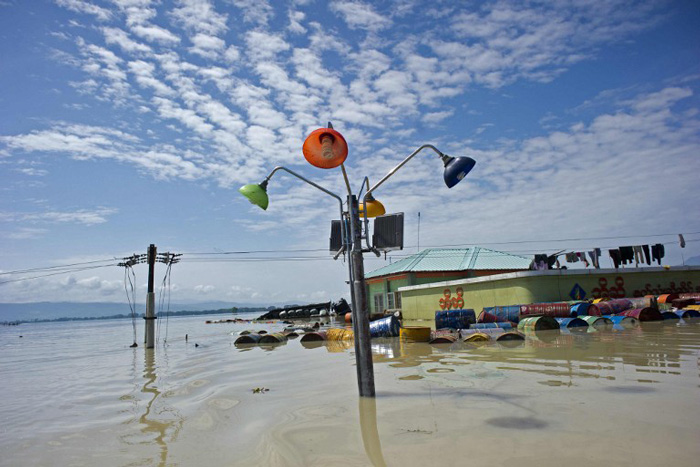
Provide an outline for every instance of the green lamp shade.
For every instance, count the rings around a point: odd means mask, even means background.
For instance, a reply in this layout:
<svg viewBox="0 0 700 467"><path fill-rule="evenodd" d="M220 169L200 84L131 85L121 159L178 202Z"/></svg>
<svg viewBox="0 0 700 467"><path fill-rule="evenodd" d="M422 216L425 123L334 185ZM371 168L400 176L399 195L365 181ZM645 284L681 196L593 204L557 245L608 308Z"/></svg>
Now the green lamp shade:
<svg viewBox="0 0 700 467"><path fill-rule="evenodd" d="M253 204L258 206L264 210L266 210L269 203L269 199L265 188L259 184L249 184L240 188L239 191L242 194Z"/></svg>

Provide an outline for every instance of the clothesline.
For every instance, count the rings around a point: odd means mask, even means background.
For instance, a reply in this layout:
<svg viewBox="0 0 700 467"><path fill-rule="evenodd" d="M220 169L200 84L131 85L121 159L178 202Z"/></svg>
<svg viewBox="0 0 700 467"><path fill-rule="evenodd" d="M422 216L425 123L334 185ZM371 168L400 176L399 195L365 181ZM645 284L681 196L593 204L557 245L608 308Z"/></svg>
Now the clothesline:
<svg viewBox="0 0 700 467"><path fill-rule="evenodd" d="M637 267L641 264L645 263L650 266L654 260L661 266L661 261L665 256L665 246L661 242L653 245L643 245L623 246L616 248L608 249L608 254L616 270L622 265L633 264ZM564 255L567 263L583 262L586 268L592 266L598 270L600 267L600 259L602 255L601 247L586 251L570 251L562 250L553 254L535 254L531 269L538 270L544 270L558 268L562 267L558 258L559 256ZM679 244L681 248L685 248L686 243L682 234L679 234ZM670 242L666 244L675 243L676 242Z"/></svg>

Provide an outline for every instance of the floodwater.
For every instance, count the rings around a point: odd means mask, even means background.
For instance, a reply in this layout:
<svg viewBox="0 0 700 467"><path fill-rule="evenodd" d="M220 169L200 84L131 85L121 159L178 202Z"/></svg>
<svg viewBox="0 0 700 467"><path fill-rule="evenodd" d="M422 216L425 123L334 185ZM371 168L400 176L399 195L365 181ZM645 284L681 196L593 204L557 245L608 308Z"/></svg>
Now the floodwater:
<svg viewBox="0 0 700 467"><path fill-rule="evenodd" d="M281 329L282 324L205 324L205 319L222 319L218 316L172 318L160 321L159 342L154 352L143 349L143 322L137 322L139 348L129 348L134 339L130 320L28 324L0 329L0 465L200 466L422 466L426 465L517 466L603 465L618 466L697 466L700 458L700 323L671 322L647 323L636 329L530 337L519 347L410 344L395 339L373 340L376 400L358 398L354 349L341 343L305 348L297 338L279 346L236 348L233 343L239 330Z"/></svg>

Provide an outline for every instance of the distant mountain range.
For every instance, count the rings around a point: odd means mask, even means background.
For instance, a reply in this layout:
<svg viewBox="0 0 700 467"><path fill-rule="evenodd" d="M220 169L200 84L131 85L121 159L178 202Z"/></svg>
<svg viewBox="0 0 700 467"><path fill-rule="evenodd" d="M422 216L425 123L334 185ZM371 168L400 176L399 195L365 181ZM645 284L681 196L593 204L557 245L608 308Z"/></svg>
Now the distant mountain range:
<svg viewBox="0 0 700 467"><path fill-rule="evenodd" d="M93 318L116 315L130 315L131 311L127 303L99 302L89 303L67 302L37 302L33 303L0 303L0 322L23 320L24 321L64 318ZM266 306L259 306L248 304L235 304L230 302L215 301L186 304L170 304L169 310L173 312L182 311L196 311L238 308L251 308L266 309ZM143 314L145 310L145 304L136 304L136 314Z"/></svg>

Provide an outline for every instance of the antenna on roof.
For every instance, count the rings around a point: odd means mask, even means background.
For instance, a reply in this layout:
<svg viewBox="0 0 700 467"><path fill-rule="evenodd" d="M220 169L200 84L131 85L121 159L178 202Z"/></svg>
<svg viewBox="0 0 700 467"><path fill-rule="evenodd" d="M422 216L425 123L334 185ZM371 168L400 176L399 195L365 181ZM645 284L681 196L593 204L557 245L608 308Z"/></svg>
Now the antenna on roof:
<svg viewBox="0 0 700 467"><path fill-rule="evenodd" d="M418 220L417 245L417 252L420 252L420 219L421 221L420 210L418 213Z"/></svg>

